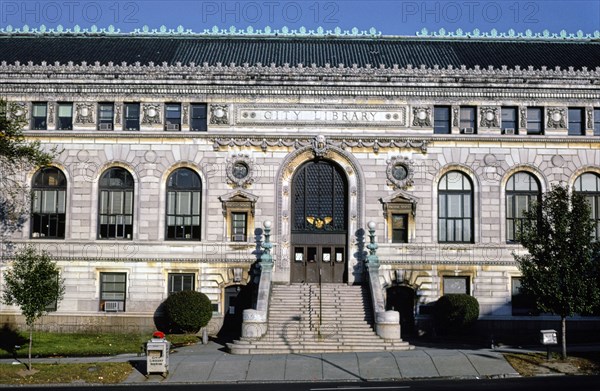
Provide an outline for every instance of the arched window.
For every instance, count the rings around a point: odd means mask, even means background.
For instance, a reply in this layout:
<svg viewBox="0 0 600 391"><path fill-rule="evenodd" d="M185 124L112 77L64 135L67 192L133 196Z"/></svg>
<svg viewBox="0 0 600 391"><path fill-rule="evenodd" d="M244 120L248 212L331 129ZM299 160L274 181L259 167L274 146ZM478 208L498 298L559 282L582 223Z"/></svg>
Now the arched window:
<svg viewBox="0 0 600 391"><path fill-rule="evenodd" d="M441 178L438 189L438 215L438 238L439 242L460 242L473 243L473 188L470 179L463 173L456 171L451 171Z"/></svg>
<svg viewBox="0 0 600 391"><path fill-rule="evenodd" d="M107 170L102 175L99 182L99 239L127 239L131 240L133 235L133 211L134 183L133 178L129 172L122 168L115 167Z"/></svg>
<svg viewBox="0 0 600 391"><path fill-rule="evenodd" d="M518 172L510 177L507 183L506 190L506 237L508 242L517 242L516 235L521 228L525 219L524 213L530 210L532 202L540 200L541 195L540 186L535 176L527 172Z"/></svg>
<svg viewBox="0 0 600 391"><path fill-rule="evenodd" d="M67 185L65 176L60 170L54 167L46 167L41 169L34 175L32 183L33 196L32 203L31 234L31 238L65 238L66 212L66 193Z"/></svg>
<svg viewBox="0 0 600 391"><path fill-rule="evenodd" d="M590 218L594 221L594 236L596 240L600 240L600 175L593 173L584 173L575 180L573 191L582 193L587 199L591 209L591 214Z"/></svg>
<svg viewBox="0 0 600 391"><path fill-rule="evenodd" d="M200 240L201 228L201 180L197 173L187 168L180 168L173 172L167 179L167 196L166 219L166 238L176 240Z"/></svg>

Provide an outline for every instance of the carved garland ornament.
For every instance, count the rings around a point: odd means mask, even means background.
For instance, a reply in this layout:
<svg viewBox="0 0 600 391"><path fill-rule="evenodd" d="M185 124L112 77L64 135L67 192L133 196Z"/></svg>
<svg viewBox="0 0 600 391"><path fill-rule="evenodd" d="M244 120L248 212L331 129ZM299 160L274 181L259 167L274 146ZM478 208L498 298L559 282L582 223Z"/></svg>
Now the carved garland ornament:
<svg viewBox="0 0 600 391"><path fill-rule="evenodd" d="M480 116L481 120L480 122L480 126L489 128L492 127L499 127L498 118L498 107L485 107L481 107L480 112Z"/></svg>
<svg viewBox="0 0 600 391"><path fill-rule="evenodd" d="M253 169L254 163L249 155L240 153L241 154L234 155L227 160L227 165L226 172L228 180L228 184L238 187L246 188L254 182L254 171Z"/></svg>
<svg viewBox="0 0 600 391"><path fill-rule="evenodd" d="M229 125L229 105L210 105L210 124L215 125Z"/></svg>
<svg viewBox="0 0 600 391"><path fill-rule="evenodd" d="M28 104L25 102L13 102L15 103L11 103L11 112L13 117L18 121L25 121L28 119L29 115L29 111Z"/></svg>
<svg viewBox="0 0 600 391"><path fill-rule="evenodd" d="M548 128L559 129L557 128L565 129L566 127L565 112L565 108L559 108L553 107L555 108L548 108L547 111L548 115L547 126Z"/></svg>
<svg viewBox="0 0 600 391"><path fill-rule="evenodd" d="M417 127L432 127L431 120L431 107L413 107L413 121L412 126Z"/></svg>
<svg viewBox="0 0 600 391"><path fill-rule="evenodd" d="M212 140L213 142L213 150L217 151L222 147L232 148L233 147L260 147L264 153L271 147L285 147L299 149L311 146L314 148L319 143L314 139L296 139L238 138L216 138ZM414 140L408 139L390 140L389 138L384 140L366 138L357 140L351 139L333 140L329 139L325 140L326 145L332 146L343 149L350 148L372 148L375 153L382 148L390 148L394 149L401 148L408 148L419 149L422 153L426 153L429 141L425 140Z"/></svg>
<svg viewBox="0 0 600 391"><path fill-rule="evenodd" d="M160 104L143 104L142 108L143 112L142 120L142 124L161 124L161 108Z"/></svg>
<svg viewBox="0 0 600 391"><path fill-rule="evenodd" d="M95 123L94 118L94 103L76 103L76 111L75 122L79 124L91 124Z"/></svg>
<svg viewBox="0 0 600 391"><path fill-rule="evenodd" d="M387 161L387 165L386 174L389 181L395 189L405 189L413 184L414 168L413 170L414 162L408 158L399 156L397 157L393 157Z"/></svg>

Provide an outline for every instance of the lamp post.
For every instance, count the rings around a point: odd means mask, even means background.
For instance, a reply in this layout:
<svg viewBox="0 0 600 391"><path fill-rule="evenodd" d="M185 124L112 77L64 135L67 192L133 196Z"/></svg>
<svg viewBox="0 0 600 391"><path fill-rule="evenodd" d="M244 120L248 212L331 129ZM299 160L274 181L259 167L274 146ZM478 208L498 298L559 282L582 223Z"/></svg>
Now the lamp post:
<svg viewBox="0 0 600 391"><path fill-rule="evenodd" d="M369 250L369 254L367 257L367 268L370 270L377 270L380 265L378 257L376 253L378 246L375 240L375 230L376 226L375 222L371 221L368 224L370 243L366 246Z"/></svg>
<svg viewBox="0 0 600 391"><path fill-rule="evenodd" d="M263 222L264 232L264 240L261 246L263 248L263 252L261 256L261 262L260 260L261 269L264 270L266 268L270 270L273 266L273 259L270 252L273 246L270 240L270 234L272 223L268 220Z"/></svg>

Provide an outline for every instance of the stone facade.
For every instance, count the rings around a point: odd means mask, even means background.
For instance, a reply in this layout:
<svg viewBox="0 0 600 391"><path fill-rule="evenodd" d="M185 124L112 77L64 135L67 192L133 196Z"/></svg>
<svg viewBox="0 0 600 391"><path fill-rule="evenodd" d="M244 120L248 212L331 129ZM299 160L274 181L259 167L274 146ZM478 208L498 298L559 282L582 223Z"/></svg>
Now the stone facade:
<svg viewBox="0 0 600 391"><path fill-rule="evenodd" d="M55 239L33 237L30 224L12 238L16 244L33 243L57 258L66 286L66 297L48 318L72 332L74 319L84 329L90 324L122 330L124 324L149 330L159 304L167 297L169 274L193 274L194 288L207 294L216 307L212 330L216 333L228 311L226 288L249 284L256 276L251 266L257 259L257 244L253 232L268 220L273 222L273 283L289 283L293 248L291 232L293 176L304 163L318 159L333 162L343 170L347 181L347 284L364 282L364 231L369 221L375 222L379 247L380 279L384 288L404 286L415 290L414 314L446 292L443 281L448 277L465 277L467 292L479 300L482 319L514 319L511 306L512 278L520 276L511 253L522 253L522 247L507 240L507 183L513 174L526 171L535 177L543 192L559 182L572 185L582 173L600 173L600 139L593 130L600 103L599 70L460 68L395 68L230 66L191 65L5 64L0 65L0 91L9 101L21 103L25 113L32 113L34 102L47 102L47 130L24 129L28 138L60 151L53 164L67 177L65 238ZM167 178L178 168L191 168L201 179L201 240L166 240ZM133 177L133 234L122 240L99 240L99 178L111 167L123 167ZM449 172L462 172L472 183L472 239L464 242L439 241L439 193L441 179ZM125 311L111 313L100 310L100 273L126 273ZM128 102L141 102L140 131L123 131L124 103ZM190 131L190 104L207 104L207 132ZM392 211L406 211L408 243L393 243ZM165 131L165 105L171 101L182 105L181 131ZM232 210L248 211L246 241L232 241ZM543 108L544 135L527 135L527 107ZM113 132L98 131L98 105L102 102L114 103ZM73 131L57 130L58 102L73 102ZM584 134L570 136L567 129L569 107L584 109ZM514 134L502 134L500 113L502 107L516 107L519 119ZM450 134L434 134L436 106L451 107ZM465 134L459 120L461 107L476 107L476 134ZM18 313L16 308L0 305L0 313L7 318ZM406 177L398 179L393 172L398 163L406 170ZM36 171L23 173L25 183L31 183ZM236 176L236 166L248 171Z"/></svg>

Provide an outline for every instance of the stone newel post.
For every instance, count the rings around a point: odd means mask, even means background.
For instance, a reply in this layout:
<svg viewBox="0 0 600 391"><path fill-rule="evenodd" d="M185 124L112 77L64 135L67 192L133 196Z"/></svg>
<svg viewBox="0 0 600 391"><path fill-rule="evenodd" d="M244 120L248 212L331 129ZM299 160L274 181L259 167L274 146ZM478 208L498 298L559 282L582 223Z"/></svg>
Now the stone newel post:
<svg viewBox="0 0 600 391"><path fill-rule="evenodd" d="M395 311L385 311L385 302L381 285L379 278L379 268L380 266L378 257L376 253L378 246L375 240L375 228L376 226L374 222L369 222L368 225L370 242L367 246L369 253L367 257L366 267L368 275L368 279L371 290L372 301L375 318L375 332L381 337L387 340L400 340L400 323L399 312Z"/></svg>
<svg viewBox="0 0 600 391"><path fill-rule="evenodd" d="M264 234L265 238L261 246L264 250L261 256L260 263L261 272L260 276L256 309L248 309L243 311L242 336L243 338L257 339L264 335L267 331L268 309L269 299L272 279L273 259L270 253L272 246L270 239L271 222L266 220L263 224L264 228Z"/></svg>

